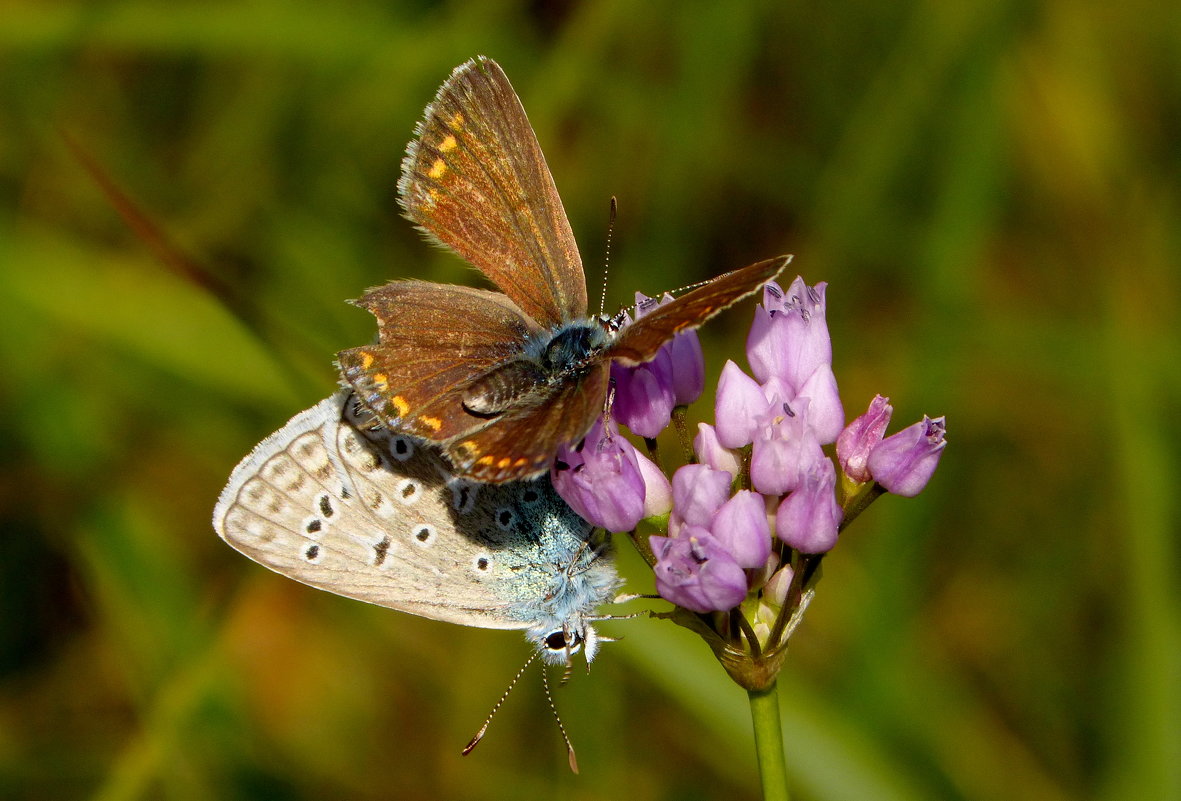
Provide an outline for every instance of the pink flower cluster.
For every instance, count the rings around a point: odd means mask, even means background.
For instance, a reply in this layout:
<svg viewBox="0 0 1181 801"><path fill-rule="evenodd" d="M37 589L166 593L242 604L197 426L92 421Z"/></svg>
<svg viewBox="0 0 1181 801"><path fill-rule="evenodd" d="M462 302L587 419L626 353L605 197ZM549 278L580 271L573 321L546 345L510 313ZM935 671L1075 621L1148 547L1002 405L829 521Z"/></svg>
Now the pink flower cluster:
<svg viewBox="0 0 1181 801"><path fill-rule="evenodd" d="M837 463L847 480L856 484L874 481L895 495L914 496L929 482L945 446L944 418L926 419L890 437L883 437L892 412L887 399L877 395L866 412L847 426L832 367L831 341L826 322L825 283L810 288L798 276L785 291L769 282L748 336L746 353L753 377L729 360L722 370L715 399L715 425L700 424L694 447L697 463L682 466L670 480L611 425L598 424L577 447L561 449L553 475L554 486L573 508L596 525L612 531L632 531L641 519L671 511L667 536L650 536L658 592L668 601L697 612L724 611L739 605L753 589L786 589L791 569L776 541L802 554L823 554L835 545L844 513L837 499ZM615 417L636 434L654 438L669 422L673 407L693 402L701 395L704 364L695 332L677 335L651 362L635 367L612 366L616 387ZM823 448L835 444L836 465ZM641 296L640 311L653 302ZM748 447L749 473L742 475Z"/></svg>

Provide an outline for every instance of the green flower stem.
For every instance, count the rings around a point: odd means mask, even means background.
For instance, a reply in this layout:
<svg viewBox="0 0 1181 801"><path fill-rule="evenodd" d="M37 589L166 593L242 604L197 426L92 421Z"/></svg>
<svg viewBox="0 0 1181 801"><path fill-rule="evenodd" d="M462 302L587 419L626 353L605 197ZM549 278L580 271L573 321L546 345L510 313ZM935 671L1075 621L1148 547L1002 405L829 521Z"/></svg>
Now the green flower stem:
<svg viewBox="0 0 1181 801"><path fill-rule="evenodd" d="M686 421L687 406L683 405L679 405L673 408L671 418L678 435L678 439L681 446L683 460L687 464L695 463L696 459L693 450L692 441Z"/></svg>
<svg viewBox="0 0 1181 801"><path fill-rule="evenodd" d="M842 481L846 484L842 488L844 495L842 502L844 513L843 519L838 530L842 533L848 525L875 500L886 492L885 488L876 482L866 485L856 485L849 483L842 473Z"/></svg>
<svg viewBox="0 0 1181 801"><path fill-rule="evenodd" d="M772 683L767 689L748 691L750 702L757 760L761 781L764 801L789 801L785 756L776 683Z"/></svg>

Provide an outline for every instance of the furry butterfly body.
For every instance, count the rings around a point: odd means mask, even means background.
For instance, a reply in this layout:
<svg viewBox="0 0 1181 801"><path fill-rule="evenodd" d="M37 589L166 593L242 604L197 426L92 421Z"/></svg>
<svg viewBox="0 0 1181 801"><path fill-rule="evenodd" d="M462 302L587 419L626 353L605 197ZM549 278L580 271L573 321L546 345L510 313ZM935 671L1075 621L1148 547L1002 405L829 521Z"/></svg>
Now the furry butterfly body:
<svg viewBox="0 0 1181 801"><path fill-rule="evenodd" d="M439 443L455 473L486 482L512 481L540 474L550 466L558 444L581 439L603 408L612 360L634 365L650 360L673 335L699 325L779 274L789 258L773 258L724 275L631 322L588 318L585 279L577 245L537 139L507 77L496 63L482 56L457 68L429 105L404 162L399 191L403 210L432 240L456 252L487 276L502 292L416 281L395 281L366 293L357 303L375 314L379 327L377 343L337 354L344 383L355 391L359 400L390 429Z"/></svg>
<svg viewBox="0 0 1181 801"><path fill-rule="evenodd" d="M526 636L549 662L565 661L581 645L589 661L595 654L594 609L611 599L619 583L605 543L554 492L547 478L484 486L454 475L433 444L386 429L346 392L339 392L294 418L258 445L235 469L214 510L214 528L232 547L270 569L319 589L422 616L475 627L525 630Z"/></svg>

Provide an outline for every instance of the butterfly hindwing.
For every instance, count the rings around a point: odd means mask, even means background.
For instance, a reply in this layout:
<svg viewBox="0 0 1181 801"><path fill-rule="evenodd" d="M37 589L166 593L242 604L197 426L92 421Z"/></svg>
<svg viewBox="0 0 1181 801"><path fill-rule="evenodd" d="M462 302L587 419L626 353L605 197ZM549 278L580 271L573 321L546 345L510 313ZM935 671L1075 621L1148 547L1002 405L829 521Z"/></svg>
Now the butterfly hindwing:
<svg viewBox="0 0 1181 801"><path fill-rule="evenodd" d="M577 441L584 435L602 411L609 373L607 362L599 362L578 382L569 381L556 388L543 404L508 413L503 420L469 436L460 437L448 445L446 451L450 462L457 471L478 481L494 483L542 473L549 467L560 444Z"/></svg>
<svg viewBox="0 0 1181 801"><path fill-rule="evenodd" d="M400 464L399 478L388 483L380 503L361 463L380 465L375 455L349 448L350 432L340 430L340 400L331 398L299 416L266 440L235 470L215 512L215 528L233 547L270 569L314 587L359 600L443 620L490 627L512 628L508 620L492 627L496 615L483 614L481 624L472 623L473 608L494 608L502 603L486 588L471 584L461 605L432 604L462 574L455 549L441 548L427 556L424 550L437 535L438 508L430 500L428 464L420 455ZM408 487L421 494L414 504L392 500ZM417 540L425 531L428 543Z"/></svg>
<svg viewBox="0 0 1181 801"><path fill-rule="evenodd" d="M471 288L414 281L395 281L366 293L356 304L371 311L379 320L379 343L339 352L338 361L344 381L355 390L362 403L391 429L442 442L486 427L490 420L470 414L463 406L464 389L498 365L519 355L528 336L538 333L537 324L521 312L504 294Z"/></svg>
<svg viewBox="0 0 1181 801"><path fill-rule="evenodd" d="M369 290L352 303L371 312L378 319L380 339L391 344L405 343L408 348L435 344L473 354L484 348L491 348L493 353L499 353L507 347L518 347L525 338L543 329L505 295L500 293L457 285L447 285L415 280L397 280Z"/></svg>
<svg viewBox="0 0 1181 801"><path fill-rule="evenodd" d="M309 585L344 596L435 619L487 628L532 628L563 624L554 617L565 610L548 605L556 586L582 601L586 615L616 584L611 566L584 547L591 528L560 502L546 480L485 487L454 476L434 448L420 440L391 433L355 407L343 392L298 415L257 447L235 468L214 512L214 527L229 544L264 566ZM586 562L578 571L594 574L590 585L574 579L570 563L577 558Z"/></svg>
<svg viewBox="0 0 1181 801"><path fill-rule="evenodd" d="M528 315L547 329L587 313L585 278L575 239L535 134L507 77L496 63L481 56L458 67L446 81L429 107L404 160L399 199L408 218L485 274Z"/></svg>

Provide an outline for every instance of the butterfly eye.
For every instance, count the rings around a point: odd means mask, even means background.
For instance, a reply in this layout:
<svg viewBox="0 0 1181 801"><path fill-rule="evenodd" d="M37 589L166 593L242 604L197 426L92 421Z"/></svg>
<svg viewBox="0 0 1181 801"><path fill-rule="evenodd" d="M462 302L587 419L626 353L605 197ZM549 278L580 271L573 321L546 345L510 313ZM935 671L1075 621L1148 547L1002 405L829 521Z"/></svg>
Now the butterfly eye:
<svg viewBox="0 0 1181 801"><path fill-rule="evenodd" d="M556 652L568 650L572 652L580 646L583 638L578 632L567 632L564 630L560 629L549 633L543 640L546 649Z"/></svg>

